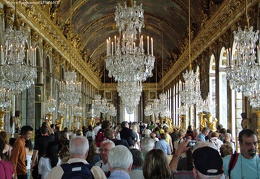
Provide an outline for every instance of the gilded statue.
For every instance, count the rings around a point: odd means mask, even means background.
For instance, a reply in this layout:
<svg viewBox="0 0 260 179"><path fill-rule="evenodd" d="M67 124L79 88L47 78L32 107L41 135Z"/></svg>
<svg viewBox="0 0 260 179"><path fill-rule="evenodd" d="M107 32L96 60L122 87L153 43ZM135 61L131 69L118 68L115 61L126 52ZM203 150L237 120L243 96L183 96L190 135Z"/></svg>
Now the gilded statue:
<svg viewBox="0 0 260 179"><path fill-rule="evenodd" d="M200 122L200 128L203 129L205 127L207 127L207 122L208 122L207 118L202 118Z"/></svg>
<svg viewBox="0 0 260 179"><path fill-rule="evenodd" d="M217 118L215 118L211 121L213 122L209 122L209 126L210 130L215 131L217 130L216 125L217 127L217 120L218 122Z"/></svg>
<svg viewBox="0 0 260 179"><path fill-rule="evenodd" d="M172 122L171 118L166 118L166 122L169 127L170 131L173 127L172 126Z"/></svg>

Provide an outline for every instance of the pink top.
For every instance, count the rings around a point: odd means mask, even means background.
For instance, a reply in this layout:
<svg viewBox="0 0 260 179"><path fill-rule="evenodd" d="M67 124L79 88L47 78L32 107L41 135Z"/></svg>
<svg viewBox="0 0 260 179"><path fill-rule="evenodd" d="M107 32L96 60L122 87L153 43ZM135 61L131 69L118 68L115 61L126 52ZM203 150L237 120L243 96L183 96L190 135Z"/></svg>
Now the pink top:
<svg viewBox="0 0 260 179"><path fill-rule="evenodd" d="M14 170L13 166L11 162L5 160L1 160L0 163L0 174L1 178L6 179L12 179L12 175L14 174Z"/></svg>

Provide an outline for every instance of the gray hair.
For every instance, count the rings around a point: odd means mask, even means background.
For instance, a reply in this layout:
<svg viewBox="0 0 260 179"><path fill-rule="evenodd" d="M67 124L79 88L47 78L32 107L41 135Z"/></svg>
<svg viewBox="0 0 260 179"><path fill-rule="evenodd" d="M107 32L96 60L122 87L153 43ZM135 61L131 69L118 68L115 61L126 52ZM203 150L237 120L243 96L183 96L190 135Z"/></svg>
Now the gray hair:
<svg viewBox="0 0 260 179"><path fill-rule="evenodd" d="M153 149L154 149L155 145L155 143L154 139L153 139L149 137L145 137L145 138L141 140L141 144L142 152L146 153Z"/></svg>
<svg viewBox="0 0 260 179"><path fill-rule="evenodd" d="M77 136L73 138L70 141L69 149L70 151L70 155L73 157L75 155L85 156L87 151L89 150L89 143L86 137L81 136Z"/></svg>
<svg viewBox="0 0 260 179"><path fill-rule="evenodd" d="M115 147L115 143L113 141L109 140L106 140L102 141L100 145L102 144L109 143L110 143L110 149L111 149Z"/></svg>
<svg viewBox="0 0 260 179"><path fill-rule="evenodd" d="M131 153L128 148L122 145L118 145L111 149L108 156L108 162L110 166L113 170L115 168L119 168L123 169L128 170L128 169L133 162L133 157Z"/></svg>

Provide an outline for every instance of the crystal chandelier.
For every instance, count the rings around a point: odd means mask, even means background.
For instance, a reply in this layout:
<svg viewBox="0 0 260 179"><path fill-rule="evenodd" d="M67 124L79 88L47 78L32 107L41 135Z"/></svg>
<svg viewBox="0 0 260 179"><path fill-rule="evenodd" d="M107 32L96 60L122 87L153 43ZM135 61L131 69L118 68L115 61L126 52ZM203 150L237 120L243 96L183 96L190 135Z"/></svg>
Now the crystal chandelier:
<svg viewBox="0 0 260 179"><path fill-rule="evenodd" d="M79 117L81 117L83 114L83 108L79 106L74 106L73 108L73 112L74 116Z"/></svg>
<svg viewBox="0 0 260 179"><path fill-rule="evenodd" d="M59 105L58 113L61 113L59 114L63 116L66 115L67 107L67 106L64 102L60 102Z"/></svg>
<svg viewBox="0 0 260 179"><path fill-rule="evenodd" d="M259 64L260 60L256 58L256 43L258 39L258 35L259 31L254 32L252 27L248 28L250 29L245 28L244 32L239 27L238 31L234 31L235 52L232 59L231 53L227 50L227 81L229 79L230 87L238 92L242 92L244 96L248 97L252 95L254 91L259 89L260 85Z"/></svg>
<svg viewBox="0 0 260 179"><path fill-rule="evenodd" d="M247 0L244 2L246 3L245 12L247 22L247 26L243 32L241 28L234 32L234 36L235 50L232 56L227 49L227 77L226 77L230 84L230 88L243 93L243 95L249 97L253 95L256 90L257 92L260 88L260 80L259 69L260 71L259 64L260 64L259 49L256 45L257 40L259 40L258 36L259 30L254 33L252 25L250 28L248 13L247 12ZM258 53L258 58L256 58L256 53ZM257 48L257 52L255 51Z"/></svg>
<svg viewBox="0 0 260 179"><path fill-rule="evenodd" d="M188 107L185 105L183 105L179 107L178 110L178 114L181 115L186 115L187 111L188 111Z"/></svg>
<svg viewBox="0 0 260 179"><path fill-rule="evenodd" d="M195 73L193 72L191 64L191 42L190 21L190 0L189 1L189 45L188 43L189 51L189 60L190 64L189 66L189 70L190 71L186 70L186 73L183 74L183 76L185 83L183 88L180 92L181 102L189 107L196 104L200 99L201 97L200 87L199 74L199 67L197 67L197 69Z"/></svg>
<svg viewBox="0 0 260 179"><path fill-rule="evenodd" d="M129 81L145 81L147 78L152 76L152 72L154 65L155 58L153 54L153 39L147 36L147 54L144 53L144 37L140 35L141 33L141 29L144 25L144 19L142 5L138 6L136 4L134 1L134 5L125 4L123 8L120 4L116 7L115 17L116 25L119 31L119 37L115 36L113 41L109 38L107 41L106 68L109 72L108 77L114 77L116 81L124 82Z"/></svg>
<svg viewBox="0 0 260 179"><path fill-rule="evenodd" d="M8 89L14 94L20 93L22 91L30 87L34 82L37 77L36 58L36 50L32 47L28 49L28 32L21 28L19 30L16 14L16 1L15 4L15 8L14 23L13 28L9 28L5 30L4 35L4 45L1 45L0 56L0 77L2 81L3 86Z"/></svg>
<svg viewBox="0 0 260 179"><path fill-rule="evenodd" d="M106 114L107 113L112 116L116 116L116 112L117 112L113 104L112 103L108 103L106 98L102 98L101 100L101 95L96 95L95 94L94 99L92 102L93 112L93 116L98 117L100 116L100 113Z"/></svg>
<svg viewBox="0 0 260 179"><path fill-rule="evenodd" d="M1 87L0 90L0 109L1 109L0 111L4 111L5 109L11 105L11 100L12 96L11 92L7 89L3 87Z"/></svg>
<svg viewBox="0 0 260 179"><path fill-rule="evenodd" d="M193 105L197 104L201 97L200 85L199 76L199 71L198 73L199 68L198 67L196 73L193 72L193 70L185 71L187 72L183 74L184 81L185 81L183 89L180 91L180 95L182 103L183 103L189 107L190 107Z"/></svg>
<svg viewBox="0 0 260 179"><path fill-rule="evenodd" d="M46 109L47 109L48 113L53 113L55 111L56 107L56 100L52 99L54 98L49 98L45 105Z"/></svg>
<svg viewBox="0 0 260 179"><path fill-rule="evenodd" d="M140 81L137 81L133 82L118 82L117 91L118 91L118 95L120 96L122 103L126 108L126 110L128 114L132 114L134 111L137 105L139 104L140 98L142 91L142 82Z"/></svg>
<svg viewBox="0 0 260 179"><path fill-rule="evenodd" d="M109 112L108 110L109 115L113 117L116 116L117 111L115 107L112 103L109 103Z"/></svg>
<svg viewBox="0 0 260 179"><path fill-rule="evenodd" d="M160 114L160 117L168 117L170 116L170 112L168 108L167 101L167 97L165 93L163 93L159 95L159 99L153 99L155 100L151 103L153 104L148 104L145 108L144 110L145 116L150 116L154 114L156 116L154 117L159 117Z"/></svg>
<svg viewBox="0 0 260 179"><path fill-rule="evenodd" d="M252 93L254 94L250 96L249 101L250 99L250 105L253 107L251 108L258 109L260 108L260 94L259 90L257 90Z"/></svg>
<svg viewBox="0 0 260 179"><path fill-rule="evenodd" d="M74 72L65 72L64 77L65 81L60 82L60 92L62 101L66 104L70 106L72 106L78 103L81 97L81 82L77 82L76 80L77 76L76 77L76 72L72 71Z"/></svg>

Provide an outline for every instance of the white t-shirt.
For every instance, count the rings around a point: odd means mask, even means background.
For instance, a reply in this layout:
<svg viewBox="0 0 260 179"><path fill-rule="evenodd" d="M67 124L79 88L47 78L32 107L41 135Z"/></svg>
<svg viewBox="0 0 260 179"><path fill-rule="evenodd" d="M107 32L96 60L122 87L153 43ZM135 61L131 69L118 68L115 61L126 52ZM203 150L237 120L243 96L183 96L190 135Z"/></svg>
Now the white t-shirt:
<svg viewBox="0 0 260 179"><path fill-rule="evenodd" d="M95 136L96 136L98 132L101 128L101 126L96 126L96 128L95 126L93 130L95 134Z"/></svg>
<svg viewBox="0 0 260 179"><path fill-rule="evenodd" d="M87 137L85 138L92 137L92 140L95 140L95 135L94 131L87 131L86 136Z"/></svg>
<svg viewBox="0 0 260 179"><path fill-rule="evenodd" d="M41 157L39 161L38 167L38 171L41 176L41 179L46 179L49 172L51 171L52 167L50 161L50 159L45 157ZM58 160L57 166L59 166L61 163L61 161L59 157Z"/></svg>

